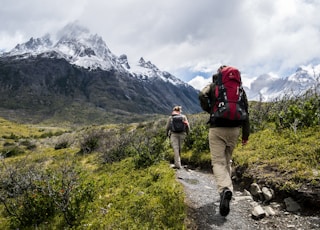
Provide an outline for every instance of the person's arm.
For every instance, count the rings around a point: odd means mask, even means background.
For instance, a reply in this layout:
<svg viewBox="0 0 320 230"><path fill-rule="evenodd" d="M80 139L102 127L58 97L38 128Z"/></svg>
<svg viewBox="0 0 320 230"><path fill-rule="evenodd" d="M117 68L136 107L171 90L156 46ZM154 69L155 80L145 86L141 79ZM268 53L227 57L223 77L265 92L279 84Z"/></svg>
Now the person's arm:
<svg viewBox="0 0 320 230"><path fill-rule="evenodd" d="M167 137L170 137L171 121L171 117L169 117L167 121L166 128L166 133Z"/></svg>
<svg viewBox="0 0 320 230"><path fill-rule="evenodd" d="M247 143L249 139L250 132L250 128L249 111L249 106L247 98L245 91L243 91L243 99L244 101L247 114L247 119L243 122L242 129L242 143L243 145L247 144Z"/></svg>
<svg viewBox="0 0 320 230"><path fill-rule="evenodd" d="M188 120L186 116L184 116L184 123L186 127L186 133L189 134L190 132L190 126Z"/></svg>

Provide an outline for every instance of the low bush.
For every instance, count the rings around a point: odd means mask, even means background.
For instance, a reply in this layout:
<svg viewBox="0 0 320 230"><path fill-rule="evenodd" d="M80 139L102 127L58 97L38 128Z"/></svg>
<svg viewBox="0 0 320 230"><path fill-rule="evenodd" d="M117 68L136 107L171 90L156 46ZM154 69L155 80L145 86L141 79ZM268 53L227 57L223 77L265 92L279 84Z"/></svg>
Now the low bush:
<svg viewBox="0 0 320 230"><path fill-rule="evenodd" d="M100 130L90 130L83 135L82 140L80 144L80 149L79 153L82 154L88 154L93 152L99 148L100 146L100 141L104 136L102 131Z"/></svg>
<svg viewBox="0 0 320 230"><path fill-rule="evenodd" d="M18 146L14 145L10 146L8 146L4 147L1 151L0 149L0 155L4 158L8 157L12 157L16 156L21 155L26 151L22 148Z"/></svg>
<svg viewBox="0 0 320 230"><path fill-rule="evenodd" d="M85 182L86 176L77 168L75 164L69 161L65 161L56 167L51 169L47 169L40 165L33 163L28 163L25 159L13 165L6 165L4 161L0 170L0 200L4 207L5 216L9 216L11 228L23 228L41 225L57 216L63 216L63 226L78 226L85 215L87 211L88 204L93 201L95 188L93 182Z"/></svg>
<svg viewBox="0 0 320 230"><path fill-rule="evenodd" d="M272 113L270 113L270 120L274 121L276 125L278 131L288 128L292 129L295 133L299 129L306 127L316 126L320 124L320 100L318 94L314 94L310 95L308 91L307 93L301 96L294 98L280 100L280 101L274 104L274 108Z"/></svg>

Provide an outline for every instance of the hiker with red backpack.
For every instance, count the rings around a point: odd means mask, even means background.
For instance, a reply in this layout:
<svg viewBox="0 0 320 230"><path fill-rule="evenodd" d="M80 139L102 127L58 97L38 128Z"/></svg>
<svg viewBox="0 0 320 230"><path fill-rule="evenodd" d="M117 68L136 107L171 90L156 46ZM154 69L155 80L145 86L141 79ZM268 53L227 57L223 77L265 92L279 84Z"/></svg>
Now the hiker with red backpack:
<svg viewBox="0 0 320 230"><path fill-rule="evenodd" d="M171 145L174 151L174 168L177 169L181 169L181 161L180 157L182 145L186 135L189 134L190 128L188 120L186 116L182 114L182 107L180 106L175 106L172 112L167 121L166 128L166 133L168 138L169 136L171 143Z"/></svg>
<svg viewBox="0 0 320 230"><path fill-rule="evenodd" d="M242 86L241 78L239 70L230 66L222 66L218 69L217 73L212 76L213 80L211 84L205 87L199 94L199 98L202 109L210 113L210 119L208 123L210 123L209 136L209 145L212 161L213 172L220 196L220 204L219 209L221 216L228 216L230 209L229 205L233 192L233 186L231 176L231 171L232 153L237 144L241 129L242 127L242 143L243 145L247 144L250 129L249 124L248 102L246 94Z"/></svg>

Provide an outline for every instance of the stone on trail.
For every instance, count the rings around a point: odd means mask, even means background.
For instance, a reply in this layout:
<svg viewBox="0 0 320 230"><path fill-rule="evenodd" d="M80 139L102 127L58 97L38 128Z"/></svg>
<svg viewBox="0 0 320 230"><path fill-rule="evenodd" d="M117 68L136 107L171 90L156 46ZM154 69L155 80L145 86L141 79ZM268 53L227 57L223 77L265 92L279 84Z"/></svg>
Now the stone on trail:
<svg viewBox="0 0 320 230"><path fill-rule="evenodd" d="M260 219L264 218L266 215L266 213L263 208L259 205L257 206L255 206L252 212L252 218L257 220Z"/></svg>
<svg viewBox="0 0 320 230"><path fill-rule="evenodd" d="M286 210L289 212L296 212L300 210L301 208L301 206L295 201L290 197L286 198L284 200L286 206Z"/></svg>

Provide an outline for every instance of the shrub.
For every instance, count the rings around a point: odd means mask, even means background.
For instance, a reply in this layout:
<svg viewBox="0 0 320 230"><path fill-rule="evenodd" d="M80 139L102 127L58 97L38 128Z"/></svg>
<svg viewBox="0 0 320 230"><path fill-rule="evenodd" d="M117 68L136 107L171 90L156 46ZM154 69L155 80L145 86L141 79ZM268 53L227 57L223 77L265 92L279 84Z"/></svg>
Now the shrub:
<svg viewBox="0 0 320 230"><path fill-rule="evenodd" d="M20 155L24 153L25 151L21 148L18 146L14 145L12 146L8 146L1 150L0 155L5 158L7 157L11 157Z"/></svg>
<svg viewBox="0 0 320 230"><path fill-rule="evenodd" d="M191 131L189 135L188 134L185 140L185 149L190 150L192 150L195 154L209 151L208 133L209 127L207 124L195 124L192 129L192 133Z"/></svg>
<svg viewBox="0 0 320 230"><path fill-rule="evenodd" d="M132 147L133 154L134 158L134 161L136 168L141 168L148 167L159 162L164 158L163 154L164 148L164 141L163 137L154 135L149 135L152 133L148 134L143 137L138 138L138 139Z"/></svg>
<svg viewBox="0 0 320 230"><path fill-rule="evenodd" d="M56 150L67 148L71 145L69 144L68 140L61 140L63 141L59 141L58 144L57 142L54 148Z"/></svg>
<svg viewBox="0 0 320 230"><path fill-rule="evenodd" d="M43 166L34 164L30 165L24 160L15 165L8 166L3 162L0 173L0 200L5 208L6 214L10 219L12 228L24 228L33 226L37 226L51 219L56 216L62 215L66 224L70 226L78 226L87 211L88 204L93 200L95 187L93 182L85 182L86 176L76 167L75 163L65 160L58 167L50 169L43 169Z"/></svg>
<svg viewBox="0 0 320 230"><path fill-rule="evenodd" d="M64 219L69 226L78 226L88 210L89 203L93 201L94 196L95 192L95 186L93 181L87 182L85 180L85 175L76 167L74 162L66 161L56 169L52 170L48 170L46 173L46 191L51 199L54 200L54 204L56 209L64 215Z"/></svg>
<svg viewBox="0 0 320 230"><path fill-rule="evenodd" d="M36 225L40 224L54 213L53 202L48 196L43 194L42 188L38 186L42 180L43 175L40 172L38 168L25 165L24 161L15 166L17 167L4 165L1 171L1 177L0 201L4 204L6 212L10 219L12 227L17 228Z"/></svg>
<svg viewBox="0 0 320 230"><path fill-rule="evenodd" d="M101 140L103 136L103 132L100 130L94 130L90 131L87 131L89 132L85 134L84 133L83 138L80 144L80 151L79 153L83 154L87 154L91 153L99 148L100 145L99 144L100 138Z"/></svg>
<svg viewBox="0 0 320 230"><path fill-rule="evenodd" d="M21 142L21 145L26 146L26 147L28 150L32 150L36 149L36 145L30 141L29 140L25 140Z"/></svg>
<svg viewBox="0 0 320 230"><path fill-rule="evenodd" d="M320 120L320 113L319 109L320 105L319 99L317 95L311 95L306 94L305 96L299 97L294 100L290 100L278 102L286 105L286 106L272 114L274 120L276 124L278 130L282 129L289 128L296 132L296 130L305 127L309 127L314 126L319 124Z"/></svg>
<svg viewBox="0 0 320 230"><path fill-rule="evenodd" d="M136 128L122 128L118 130L114 130L104 133L104 148L99 150L103 150L102 157L103 163L111 163L122 160L127 157L133 157L135 161L136 168L147 167L160 161L163 157L165 147L165 141L166 137L164 125L160 122L155 123L153 122L146 123L142 123L138 124Z"/></svg>
<svg viewBox="0 0 320 230"><path fill-rule="evenodd" d="M130 147L132 144L135 133L131 131L127 131L126 129L122 129L118 130L112 130L106 133L104 139L104 145L102 151L102 155L101 155L103 163L111 163L119 161L127 157L131 154L130 151Z"/></svg>

